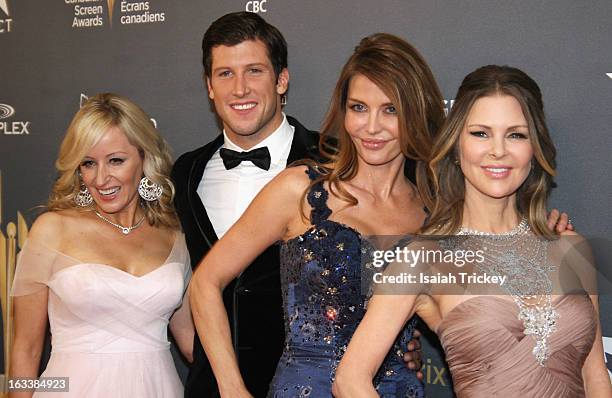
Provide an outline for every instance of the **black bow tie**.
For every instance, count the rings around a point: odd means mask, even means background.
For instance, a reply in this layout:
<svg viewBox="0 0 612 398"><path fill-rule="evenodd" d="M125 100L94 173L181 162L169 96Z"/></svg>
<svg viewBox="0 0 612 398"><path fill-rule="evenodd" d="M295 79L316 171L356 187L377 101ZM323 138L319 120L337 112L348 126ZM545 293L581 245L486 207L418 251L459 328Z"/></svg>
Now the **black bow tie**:
<svg viewBox="0 0 612 398"><path fill-rule="evenodd" d="M267 147L261 147L245 152L239 152L224 148L220 148L220 155L227 170L231 169L239 165L243 161L251 161L256 166L264 170L269 170L271 162L271 159L269 151Z"/></svg>

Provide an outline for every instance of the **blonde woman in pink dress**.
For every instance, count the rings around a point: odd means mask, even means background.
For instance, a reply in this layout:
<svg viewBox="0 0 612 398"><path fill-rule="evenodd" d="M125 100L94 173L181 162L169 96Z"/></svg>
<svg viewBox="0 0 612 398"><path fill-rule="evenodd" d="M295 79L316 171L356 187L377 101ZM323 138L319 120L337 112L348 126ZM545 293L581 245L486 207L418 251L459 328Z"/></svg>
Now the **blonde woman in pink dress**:
<svg viewBox="0 0 612 398"><path fill-rule="evenodd" d="M555 149L546 126L540 89L530 77L514 67L489 65L478 69L467 76L459 89L454 106L434 143L430 168L435 201L428 204L431 214L422 231L424 238L411 243L406 248L424 253L449 249L449 260L423 260L414 268L395 261L387 269L390 277L415 268L430 277L438 274L460 277L459 273L505 277L503 285L457 281L407 284L402 287L382 286L370 302L365 316L354 335L337 371L333 392L337 398L377 397L371 379L405 320L415 312L439 335L453 379L453 387L458 398L518 397L527 398L611 398L612 391L604 360L595 276L588 243L572 231L556 236L546 227L546 205L555 172ZM471 261L462 263L451 260L454 254L467 256L465 249L472 249ZM431 235L447 236L434 240Z"/></svg>
<svg viewBox="0 0 612 398"><path fill-rule="evenodd" d="M189 256L172 204L174 189L168 177L171 161L167 146L144 112L128 99L112 94L101 94L91 98L76 114L62 143L56 165L59 174L48 203L48 210L35 221L18 261L13 288L15 329L9 376L15 380L37 377L48 319L50 325L52 352L46 368L41 377L67 377L69 391L12 391L10 397L80 397L171 398L182 397L183 389L169 349L168 326L185 358L190 361L194 331L186 291L191 273Z"/></svg>

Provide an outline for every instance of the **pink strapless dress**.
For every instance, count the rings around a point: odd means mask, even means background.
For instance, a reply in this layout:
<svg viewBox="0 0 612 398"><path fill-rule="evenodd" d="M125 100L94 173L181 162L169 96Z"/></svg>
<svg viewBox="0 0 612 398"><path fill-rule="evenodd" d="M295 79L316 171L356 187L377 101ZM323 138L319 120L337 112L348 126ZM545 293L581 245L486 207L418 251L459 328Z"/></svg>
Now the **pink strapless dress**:
<svg viewBox="0 0 612 398"><path fill-rule="evenodd" d="M191 274L188 254L183 236L179 235L169 256L161 266L139 278L109 265L84 263L41 245L28 242L22 251L15 279L14 296L34 292L32 286L45 284L49 290L48 312L52 339L52 350L49 362L41 377L69 377L69 392L36 392L33 397L126 398L174 398L183 396L183 388L172 359L167 333L169 318L181 303Z"/></svg>
<svg viewBox="0 0 612 398"><path fill-rule="evenodd" d="M463 302L451 310L440 324L437 329L451 372L457 398L480 398L503 397L540 398L546 397L565 398L577 398L585 395L581 370L593 344L596 332L596 316L592 303L586 294L574 294L557 297L552 303L559 315L557 329L549 338L550 358L540 367L532 352L535 342L533 338L524 334L523 322L518 319L518 307L513 301L493 296L478 296Z"/></svg>

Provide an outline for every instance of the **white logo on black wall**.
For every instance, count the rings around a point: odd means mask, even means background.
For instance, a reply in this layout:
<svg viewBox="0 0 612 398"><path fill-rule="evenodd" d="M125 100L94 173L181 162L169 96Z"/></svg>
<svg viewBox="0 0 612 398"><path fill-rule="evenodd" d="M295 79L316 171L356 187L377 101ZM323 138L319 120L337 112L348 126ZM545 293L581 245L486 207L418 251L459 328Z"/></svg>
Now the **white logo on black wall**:
<svg viewBox="0 0 612 398"><path fill-rule="evenodd" d="M122 25L133 24L137 24L160 23L164 22L166 17L164 12L151 6L152 1L132 1L122 0L120 3L120 16L119 20Z"/></svg>
<svg viewBox="0 0 612 398"><path fill-rule="evenodd" d="M258 13L266 13L267 11L267 0L251 0L246 3L245 9L247 12Z"/></svg>
<svg viewBox="0 0 612 398"><path fill-rule="evenodd" d="M28 135L31 133L29 132L30 122L28 121L16 121L10 120L15 114L15 108L10 105L6 104L0 103L0 134L5 135Z"/></svg>
<svg viewBox="0 0 612 398"><path fill-rule="evenodd" d="M87 28L100 27L104 25L104 20L102 16L104 15L104 9L102 5L103 0L64 0L66 4L73 5L73 13L72 28Z"/></svg>
<svg viewBox="0 0 612 398"><path fill-rule="evenodd" d="M73 5L73 16L72 27L77 29L80 28L92 28L101 27L107 24L113 27L114 11L117 2L118 4L118 20L121 25L160 23L164 22L166 18L165 12L160 10L152 5L156 1L112 0L64 0L66 4Z"/></svg>
<svg viewBox="0 0 612 398"><path fill-rule="evenodd" d="M8 33L12 31L12 23L13 21L11 17L10 19L10 11L8 5L8 0L0 0L0 9L4 14L7 18L0 19L0 34L3 33ZM1 13L0 16L2 16Z"/></svg>
<svg viewBox="0 0 612 398"><path fill-rule="evenodd" d="M445 98L444 103L444 109L445 115L449 115L448 114L452 108L455 102L455 100L454 99L450 99L446 100Z"/></svg>

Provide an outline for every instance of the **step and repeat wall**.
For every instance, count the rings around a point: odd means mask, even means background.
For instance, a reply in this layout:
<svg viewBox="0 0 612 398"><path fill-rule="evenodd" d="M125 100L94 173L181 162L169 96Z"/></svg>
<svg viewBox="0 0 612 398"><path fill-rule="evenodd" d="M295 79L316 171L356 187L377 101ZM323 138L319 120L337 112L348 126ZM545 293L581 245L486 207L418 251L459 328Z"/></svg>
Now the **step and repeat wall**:
<svg viewBox="0 0 612 398"><path fill-rule="evenodd" d="M180 0L0 0L0 277L5 359L10 338L11 316L8 292L16 255L26 239L29 227L45 202L56 175L53 164L65 129L84 98L99 92L118 92L136 101L150 115L173 148L175 157L214 138L220 131L202 80L201 37L210 23L225 13L242 10L259 13L283 32L289 45L290 88L286 113L293 115L310 128L318 130L341 67L361 38L374 32L391 32L415 44L429 62L449 105L464 75L484 64L508 64L526 70L540 85L544 94L548 123L558 150L558 177L550 206L569 212L578 231L591 239L600 264L609 268L612 226L612 185L610 181L612 138L612 1L577 2L570 0L480 0L447 1L443 0L307 0ZM449 374L436 348L436 339L426 336L423 369L429 397L452 397ZM601 296L601 317L608 370L612 363L612 298Z"/></svg>

